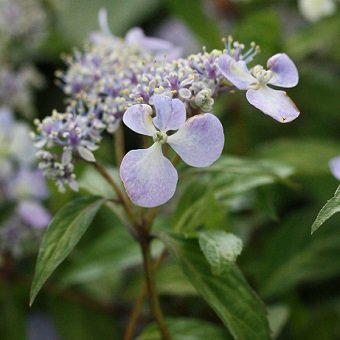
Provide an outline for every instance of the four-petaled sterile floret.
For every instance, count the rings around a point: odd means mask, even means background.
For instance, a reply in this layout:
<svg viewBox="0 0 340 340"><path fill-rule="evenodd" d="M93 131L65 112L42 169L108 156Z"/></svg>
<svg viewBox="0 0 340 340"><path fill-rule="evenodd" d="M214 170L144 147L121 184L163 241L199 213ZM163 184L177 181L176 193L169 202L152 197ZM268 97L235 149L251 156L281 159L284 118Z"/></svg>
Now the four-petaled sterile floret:
<svg viewBox="0 0 340 340"><path fill-rule="evenodd" d="M125 155L120 168L120 175L130 199L137 205L144 207L154 207L165 203L174 195L178 178L177 171L171 162L162 154L162 145L166 143L189 165L196 167L205 167L210 165L218 159L221 154L224 143L223 127L217 117L210 113L199 114L186 120L186 110L185 105L182 101L162 95L153 95L152 100L154 108L146 104L134 105L127 110L123 117L123 121L129 128L138 133L153 137L154 144L148 149L132 150ZM177 131L169 135L169 131Z"/></svg>
<svg viewBox="0 0 340 340"><path fill-rule="evenodd" d="M246 95L248 101L257 108L281 123L287 123L297 118L301 114L291 99L287 96L286 92L270 88L267 84L276 86L289 88L297 85L299 77L296 67L290 58L285 53L280 53L271 57L267 62L268 70L264 70L263 66L258 65L249 70L244 60L237 61L229 55L225 54L219 58L218 62L219 68L223 75L237 88L243 90L247 90Z"/></svg>

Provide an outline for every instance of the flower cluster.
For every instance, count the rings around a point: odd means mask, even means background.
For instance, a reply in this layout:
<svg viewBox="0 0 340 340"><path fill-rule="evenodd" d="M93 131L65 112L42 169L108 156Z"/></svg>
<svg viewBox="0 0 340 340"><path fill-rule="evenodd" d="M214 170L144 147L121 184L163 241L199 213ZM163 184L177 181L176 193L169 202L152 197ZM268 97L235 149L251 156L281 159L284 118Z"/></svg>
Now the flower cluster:
<svg viewBox="0 0 340 340"><path fill-rule="evenodd" d="M15 48L15 45L20 45L20 49L31 50L40 44L46 32L47 23L46 14L41 1L37 0L0 0L0 58L2 58L4 53L6 54L9 48Z"/></svg>
<svg viewBox="0 0 340 340"><path fill-rule="evenodd" d="M101 133L105 126L98 117L96 111L89 112L87 115L78 115L72 111L62 114L54 111L52 116L45 118L42 122L35 120L39 134L38 136L34 136L36 147L49 149L59 147L61 151L61 156L58 160L57 154L47 150L39 150L36 155L40 161L39 167L47 178L53 178L56 182L60 191L65 191L65 185L70 186L73 190L78 191L78 186L73 172L74 166L73 161L74 155L78 156L87 161L92 162L95 160L94 156L92 152L96 150L101 139Z"/></svg>
<svg viewBox="0 0 340 340"><path fill-rule="evenodd" d="M22 113L27 116L31 115L33 111L32 92L34 88L40 88L43 82L42 78L32 66L24 66L14 71L8 65L2 65L0 68L0 104L7 107L10 107L14 110Z"/></svg>
<svg viewBox="0 0 340 340"><path fill-rule="evenodd" d="M38 241L42 233L42 229L48 225L50 219L50 215L42 205L41 200L47 197L48 194L44 179L40 171L35 169L34 147L30 138L30 134L29 127L24 123L20 123L14 120L12 113L7 107L0 107L0 209L5 212L5 219L1 221L0 232L0 253L9 252L13 255L19 255L24 251L26 246L30 247Z"/></svg>
<svg viewBox="0 0 340 340"><path fill-rule="evenodd" d="M238 88L248 89L247 98L257 107L281 122L288 122L297 117L299 112L283 91L275 91L265 85L269 84L290 87L297 83L298 75L293 63L285 54L274 55L268 62L269 71L265 71L261 66L255 66L249 71L247 66L259 51L258 45L252 44L250 49L246 51L245 46L228 38L223 50L204 51L185 57L179 57L180 50L167 41L145 36L140 28L132 28L123 39L113 36L107 24L106 11L100 11L99 18L101 31L92 33L83 53L77 50L73 56L66 59L68 66L67 72L57 72L60 83L68 97L68 105L64 113L55 113L37 124L36 144L39 149L40 166L48 176L56 180L61 190L67 185L77 190L72 159L81 158L90 162L95 160L92 152L98 147L103 132L114 133L122 120L133 130L153 137L156 143L148 150L128 154L123 162L121 170L122 179L131 198L144 195L145 190L141 187L137 188L131 177L146 188L149 184L142 181L139 175L140 169L132 164L155 156L162 160L162 169L172 176L171 184L161 184L166 192L157 203L151 199L143 204L149 206L160 204L171 197L177 182L177 174L161 154L159 146L167 141L185 162L196 166L194 159L210 153L203 144L213 139L213 133L210 129L210 122L218 131L222 131L219 121L211 114L216 96L222 92L232 91ZM188 143L199 143L187 149L194 153L188 162L188 155L183 156L184 140L177 149L175 141L178 136L186 136ZM217 159L224 139L218 132L217 153L212 152L213 160L198 166L207 166ZM171 125L173 115L177 117L177 113L170 114L171 106L176 110L180 105L181 124ZM145 119L154 121L146 130L135 126ZM158 123L163 119L167 119L170 126ZM134 198L135 203L143 205L138 198ZM199 129L199 126L207 126L208 130ZM252 91L257 91L255 96L251 96ZM131 117L138 120L133 122ZM128 173L127 168L133 169Z"/></svg>

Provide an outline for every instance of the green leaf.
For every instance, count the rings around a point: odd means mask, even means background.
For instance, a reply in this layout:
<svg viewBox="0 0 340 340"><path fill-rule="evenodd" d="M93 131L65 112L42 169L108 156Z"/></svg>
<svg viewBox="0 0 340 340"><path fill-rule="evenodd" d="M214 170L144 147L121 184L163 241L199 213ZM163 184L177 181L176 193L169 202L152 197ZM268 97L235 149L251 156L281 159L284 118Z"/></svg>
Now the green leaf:
<svg viewBox="0 0 340 340"><path fill-rule="evenodd" d="M209 339L218 340L226 340L231 338L227 332L220 327L204 320L201 320L189 318L169 318L165 320L173 340L205 340ZM161 337L158 326L154 322L145 328L142 333L138 338L138 340L159 340Z"/></svg>
<svg viewBox="0 0 340 340"><path fill-rule="evenodd" d="M294 168L294 172L298 175L310 176L330 174L328 163L330 159L339 153L340 144L333 141L314 138L299 138L294 139L294 138L279 139L266 144L262 144L261 148L258 149L257 155L261 157L266 157L270 158L274 161L281 161Z"/></svg>
<svg viewBox="0 0 340 340"><path fill-rule="evenodd" d="M261 246L264 251L262 257L259 253L256 260L256 272L253 273L257 278L261 293L266 297L271 298L276 297L292 289L303 282L309 282L325 280L337 276L340 272L340 254L339 250L340 240L340 229L331 223L327 227L321 228L312 238L310 235L310 227L314 214L314 209L308 210L300 209L289 216L284 220L275 235L269 239L267 244Z"/></svg>
<svg viewBox="0 0 340 340"><path fill-rule="evenodd" d="M108 182L93 167L87 167L81 177L79 181L80 188L95 196L98 196L109 199L117 199L117 196L113 189L111 185L108 185ZM121 205L113 204L111 202L107 202L107 205L123 223L123 224L127 225L129 222L125 212ZM124 191L119 175L119 173L116 168L109 167L105 169L115 181L120 188Z"/></svg>
<svg viewBox="0 0 340 340"><path fill-rule="evenodd" d="M180 296L198 296L196 291L190 282L180 269L175 263L170 263L172 264L167 264L163 265L157 270L156 275L157 289L161 295L162 294Z"/></svg>
<svg viewBox="0 0 340 340"><path fill-rule="evenodd" d="M77 199L69 203L60 210L54 217L45 233L40 247L30 294L30 304L31 306L36 296L43 285L48 278L64 259L66 258L76 245L91 223L99 209L106 200L96 197L90 196Z"/></svg>
<svg viewBox="0 0 340 340"><path fill-rule="evenodd" d="M276 182L285 182L289 176L293 175L293 168L290 166L276 160L262 159L252 159L222 156L218 161L208 168L203 170L199 168L188 171L188 174L194 174L199 173L201 178L203 171L207 173L208 177L217 199L222 199L232 195L239 194L264 185L272 184Z"/></svg>
<svg viewBox="0 0 340 340"><path fill-rule="evenodd" d="M270 333L265 309L261 301L249 286L237 266L231 262L226 262L219 276L212 276L210 267L200 249L196 239L185 239L177 235L162 233L158 235L163 241L183 271L197 291L214 310L234 337L234 338L259 340L270 339Z"/></svg>
<svg viewBox="0 0 340 340"><path fill-rule="evenodd" d="M226 208L219 202L217 200L214 195L205 184L194 181L191 185L188 186L180 200L175 216L174 230L178 231L184 229L187 231L193 230L199 226L205 225L204 226L209 229L215 229L219 227L227 225L226 216Z"/></svg>
<svg viewBox="0 0 340 340"><path fill-rule="evenodd" d="M339 186L336 191L334 195L323 207L320 211L315 220L312 226L311 231L312 234L327 220L333 216L336 213L340 212L340 186Z"/></svg>
<svg viewBox="0 0 340 340"><path fill-rule="evenodd" d="M82 284L102 280L104 277L117 275L121 271L129 267L137 265L141 263L141 257L140 248L125 228L118 226L120 227L111 228L95 239L84 249L80 255L72 257L72 262L68 267L62 278L62 284L65 285Z"/></svg>
<svg viewBox="0 0 340 340"><path fill-rule="evenodd" d="M180 199L173 223L173 228L175 231L184 230L193 230L199 226L206 225L209 229L227 227L226 210L234 206L235 199L254 189L272 184L278 182L287 183L289 178L293 173L293 168L277 161L242 158L222 156L218 161L209 168L199 169L191 169L183 173L182 178L188 180L187 185ZM211 216L215 213L215 217Z"/></svg>
<svg viewBox="0 0 340 340"><path fill-rule="evenodd" d="M211 231L204 231L198 233L199 239L199 244L202 251L212 268L212 272L216 275L220 275L222 273L225 262L235 262L238 255L241 253L243 245L242 240L233 234L225 232L221 230L215 230Z"/></svg>
<svg viewBox="0 0 340 340"><path fill-rule="evenodd" d="M288 319L289 315L289 310L287 306L283 305L279 304L281 305L273 305L269 307L267 307L269 324L271 329L273 338L277 338Z"/></svg>
<svg viewBox="0 0 340 340"><path fill-rule="evenodd" d="M81 177L79 181L80 188L81 188L93 195L103 197L108 199L113 198L113 199L117 198L116 194L113 189L103 177L103 176L98 173L95 168L91 167L87 167ZM106 168L106 170L110 175L117 183L121 183L118 172L115 168Z"/></svg>
<svg viewBox="0 0 340 340"><path fill-rule="evenodd" d="M326 18L312 25L307 26L307 28L303 30L298 30L296 34L291 36L287 43L285 50L286 50L292 58L302 60L312 54L320 54L329 56L333 59L339 61L339 45L332 43L338 39L338 33L340 29L340 14L327 18Z"/></svg>

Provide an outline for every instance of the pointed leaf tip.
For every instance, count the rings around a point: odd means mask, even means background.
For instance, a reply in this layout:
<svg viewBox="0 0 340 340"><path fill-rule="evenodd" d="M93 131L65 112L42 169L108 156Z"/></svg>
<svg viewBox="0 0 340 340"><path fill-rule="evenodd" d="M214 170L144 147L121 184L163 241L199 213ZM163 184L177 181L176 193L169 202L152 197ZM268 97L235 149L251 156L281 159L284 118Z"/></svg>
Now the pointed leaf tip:
<svg viewBox="0 0 340 340"><path fill-rule="evenodd" d="M74 248L93 220L100 207L105 201L105 199L93 196L87 196L70 202L63 207L54 217L45 233L39 249L35 272L33 279L31 288L29 305L31 307L38 293L46 281L54 271L64 260Z"/></svg>
<svg viewBox="0 0 340 340"><path fill-rule="evenodd" d="M335 214L340 212L340 186L339 186L336 191L333 197L329 200L327 202L320 211L317 216L311 228L311 235L312 235L330 218Z"/></svg>

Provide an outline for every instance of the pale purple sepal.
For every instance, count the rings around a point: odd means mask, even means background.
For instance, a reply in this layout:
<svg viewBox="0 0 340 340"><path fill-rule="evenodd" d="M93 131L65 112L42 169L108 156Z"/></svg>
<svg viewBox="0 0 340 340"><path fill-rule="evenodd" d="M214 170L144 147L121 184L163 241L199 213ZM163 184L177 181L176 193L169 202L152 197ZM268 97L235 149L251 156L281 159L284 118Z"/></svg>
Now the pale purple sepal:
<svg viewBox="0 0 340 340"><path fill-rule="evenodd" d="M109 24L108 17L108 13L106 9L105 8L101 8L98 13L98 22L100 29L100 31L95 31L90 33L89 37L89 41L94 44L98 45L102 45L114 47L118 47L121 43L121 39L114 36L111 31Z"/></svg>
<svg viewBox="0 0 340 340"><path fill-rule="evenodd" d="M18 159L20 163L27 164L31 164L35 159L35 153L36 151L30 136L30 130L29 126L23 123L16 123L11 132L12 135L11 142L8 148L9 151L12 155L12 157Z"/></svg>
<svg viewBox="0 0 340 340"><path fill-rule="evenodd" d="M340 156L338 156L330 160L329 164L330 168L331 171L335 178L336 177L339 181L340 179Z"/></svg>
<svg viewBox="0 0 340 340"><path fill-rule="evenodd" d="M106 8L101 8L98 13L98 22L100 27L101 33L108 36L112 36L112 33L109 26L108 19L108 14Z"/></svg>
<svg viewBox="0 0 340 340"><path fill-rule="evenodd" d="M176 130L180 128L185 122L186 118L186 109L184 103L178 99L173 99L169 97L162 95L154 95L152 98L153 104L157 115L153 118L153 122L157 128L158 128L162 131Z"/></svg>
<svg viewBox="0 0 340 340"><path fill-rule="evenodd" d="M174 195L177 183L178 177L176 169L168 159L163 156L161 146L158 142L147 149L132 150L126 154L122 161L120 169L120 176L124 184L126 190L132 202L137 205L144 207L153 207L161 205L168 201Z"/></svg>
<svg viewBox="0 0 340 340"><path fill-rule="evenodd" d="M225 54L218 58L218 64L220 72L233 84L239 89L246 90L250 88L252 84L257 83L257 81L251 74L247 67L246 63L243 61L234 61L236 60L229 55Z"/></svg>
<svg viewBox="0 0 340 340"><path fill-rule="evenodd" d="M152 122L152 109L149 105L143 104L136 104L127 109L123 116L123 120L124 124L132 130L140 134L151 136L156 132L156 130Z"/></svg>
<svg viewBox="0 0 340 340"><path fill-rule="evenodd" d="M37 170L32 171L27 169L22 169L14 176L13 176L6 186L6 192L9 198L14 199L21 199L25 198L32 197L39 199L46 198L48 195L48 190L41 171Z"/></svg>
<svg viewBox="0 0 340 340"><path fill-rule="evenodd" d="M268 69L274 74L268 83L274 85L288 88L293 87L297 85L299 80L298 71L294 63L286 54L282 53L278 53L268 59L267 64Z"/></svg>
<svg viewBox="0 0 340 340"><path fill-rule="evenodd" d="M51 219L51 217L47 210L41 205L38 203L34 201L21 201L18 206L17 211L22 220L29 225L35 228L42 228L47 227Z"/></svg>
<svg viewBox="0 0 340 340"><path fill-rule="evenodd" d="M134 27L128 31L125 37L125 42L131 46L142 50L146 50L152 53L157 56L166 56L168 60L172 60L180 57L182 53L182 49L176 47L171 43L165 40L159 38L153 37L146 37L142 29L138 27Z"/></svg>
<svg viewBox="0 0 340 340"><path fill-rule="evenodd" d="M0 131L5 133L9 133L12 128L13 124L14 121L12 112L7 107L3 106L1 106L0 109Z"/></svg>
<svg viewBox="0 0 340 340"><path fill-rule="evenodd" d="M248 101L254 106L276 120L282 123L287 123L292 121L298 117L300 113L298 109L292 100L287 96L286 92L278 90L274 90L264 85L260 89L256 90L251 89L247 91L246 96Z"/></svg>
<svg viewBox="0 0 340 340"><path fill-rule="evenodd" d="M210 165L218 159L222 152L224 144L224 134L222 125L217 117L209 113L201 114L188 119L182 127L174 134L168 137L168 143L188 165L199 167L205 167Z"/></svg>

